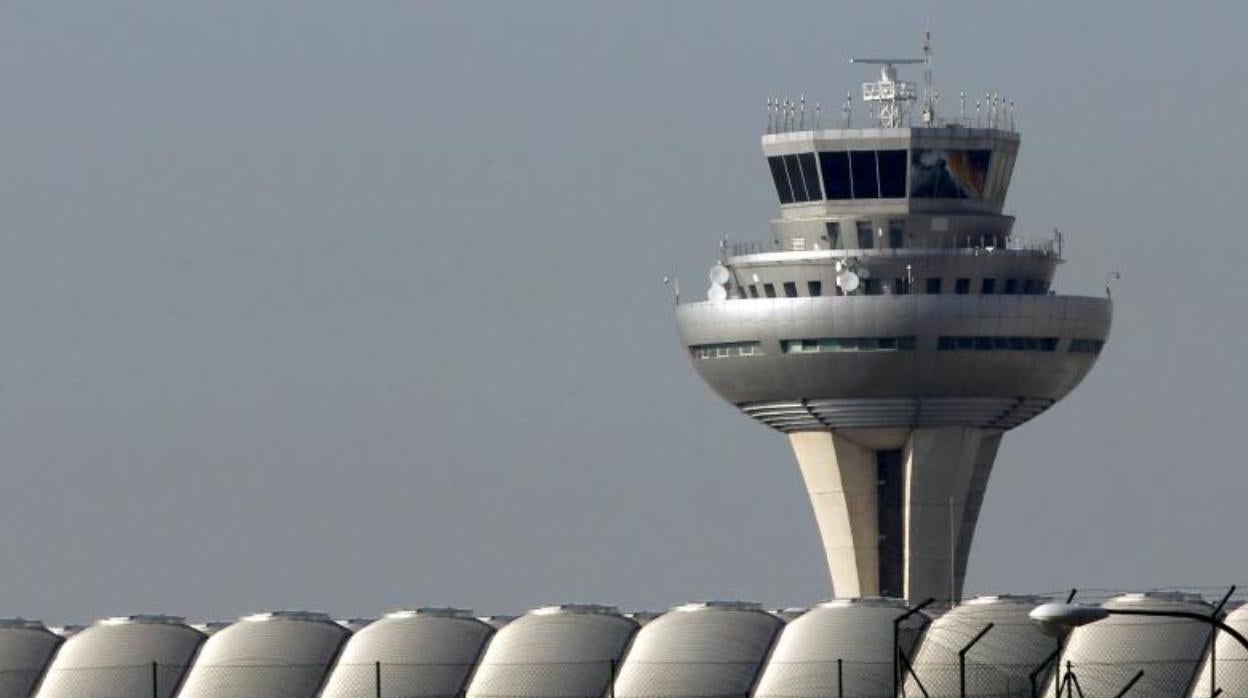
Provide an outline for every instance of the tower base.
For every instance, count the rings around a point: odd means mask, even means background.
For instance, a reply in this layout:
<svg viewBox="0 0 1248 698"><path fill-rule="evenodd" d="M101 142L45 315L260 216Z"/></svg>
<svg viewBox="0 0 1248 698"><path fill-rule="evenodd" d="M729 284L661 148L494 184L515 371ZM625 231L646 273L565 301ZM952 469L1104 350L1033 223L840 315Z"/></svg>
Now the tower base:
<svg viewBox="0 0 1248 698"><path fill-rule="evenodd" d="M835 592L838 597L891 596L918 602L932 597L943 602L960 599L971 542L988 480L1002 434L999 430L953 426L906 429L865 429L793 432L789 436L815 512Z"/></svg>

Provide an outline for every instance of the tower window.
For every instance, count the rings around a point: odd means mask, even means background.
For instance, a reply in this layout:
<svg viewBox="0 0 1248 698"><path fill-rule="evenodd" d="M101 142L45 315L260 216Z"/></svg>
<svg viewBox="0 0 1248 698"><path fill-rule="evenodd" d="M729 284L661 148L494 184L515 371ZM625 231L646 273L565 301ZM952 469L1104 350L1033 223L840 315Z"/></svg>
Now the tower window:
<svg viewBox="0 0 1248 698"><path fill-rule="evenodd" d="M797 297L797 288L795 282L784 282L783 286L785 297L789 298L793 298Z"/></svg>
<svg viewBox="0 0 1248 698"><path fill-rule="evenodd" d="M910 284L909 280L905 278L895 278L893 284L893 293L895 294L902 295L911 293Z"/></svg>
<svg viewBox="0 0 1248 698"><path fill-rule="evenodd" d="M858 247L860 249L874 249L874 244L873 227L871 221L857 221L856 224Z"/></svg>
<svg viewBox="0 0 1248 698"><path fill-rule="evenodd" d="M820 187L815 155L813 152L808 152L797 155L809 201L816 201L822 200L823 196Z"/></svg>
<svg viewBox="0 0 1248 698"><path fill-rule="evenodd" d="M797 154L783 156L784 163L793 192L793 198L794 202L801 203L809 201L811 197L807 193Z"/></svg>
<svg viewBox="0 0 1248 698"><path fill-rule="evenodd" d="M853 194L855 199L875 199L879 198L878 176L875 151L851 151L850 156L853 181Z"/></svg>
<svg viewBox="0 0 1248 698"><path fill-rule="evenodd" d="M808 281L808 296L815 297L821 296L822 286L821 281Z"/></svg>
<svg viewBox="0 0 1248 698"><path fill-rule="evenodd" d="M751 283L748 287L749 294L751 298L758 298L759 296L757 285Z"/></svg>
<svg viewBox="0 0 1248 698"><path fill-rule="evenodd" d="M792 189L785 166L783 158L780 156L767 157L768 163L778 195L781 204L788 204L794 201Z"/></svg>
<svg viewBox="0 0 1248 698"><path fill-rule="evenodd" d="M991 295L995 293L995 278L983 278L981 286L981 293L984 295Z"/></svg>
<svg viewBox="0 0 1248 698"><path fill-rule="evenodd" d="M928 278L926 281L926 293L932 295L939 295L942 291L942 282L941 278Z"/></svg>
<svg viewBox="0 0 1248 698"><path fill-rule="evenodd" d="M819 164L827 199L832 200L847 200L853 198L850 177L849 158L847 152L819 152Z"/></svg>
<svg viewBox="0 0 1248 698"><path fill-rule="evenodd" d="M764 283L764 295L768 298L776 298L776 293L774 284L770 283Z"/></svg>
<svg viewBox="0 0 1248 698"><path fill-rule="evenodd" d="M876 278L863 280L863 293L866 295L881 295L882 291L882 285L880 279Z"/></svg>
<svg viewBox="0 0 1248 698"><path fill-rule="evenodd" d="M1018 293L1018 281L1015 279L1007 279L1005 283L1005 288L1004 293L1008 295L1013 295Z"/></svg>
<svg viewBox="0 0 1248 698"><path fill-rule="evenodd" d="M967 295L970 291L970 278L958 278L955 283L955 293L958 295Z"/></svg>
<svg viewBox="0 0 1248 698"><path fill-rule="evenodd" d="M825 223L826 235L830 249L844 249L843 242L841 238L841 230L839 221L829 221Z"/></svg>
<svg viewBox="0 0 1248 698"><path fill-rule="evenodd" d="M889 244L890 248L897 249L905 247L904 236L905 238L905 222L900 220L891 220L888 222Z"/></svg>
<svg viewBox="0 0 1248 698"><path fill-rule="evenodd" d="M906 192L907 155L905 150L882 150L877 153L878 161L880 198L905 198Z"/></svg>

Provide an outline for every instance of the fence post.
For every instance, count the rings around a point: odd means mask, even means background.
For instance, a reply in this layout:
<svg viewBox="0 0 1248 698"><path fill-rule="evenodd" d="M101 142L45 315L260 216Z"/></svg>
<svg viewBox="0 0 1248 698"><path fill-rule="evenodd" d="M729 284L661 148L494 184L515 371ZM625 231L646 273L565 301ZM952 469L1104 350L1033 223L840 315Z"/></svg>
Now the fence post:
<svg viewBox="0 0 1248 698"><path fill-rule="evenodd" d="M837 674L838 698L844 698L843 683L843 660L840 658L837 659Z"/></svg>
<svg viewBox="0 0 1248 698"><path fill-rule="evenodd" d="M376 698L381 698L382 692L381 667L381 661L375 661L375 694Z"/></svg>
<svg viewBox="0 0 1248 698"><path fill-rule="evenodd" d="M152 692L153 698L160 698L158 680L159 675L158 672L158 663L154 660L151 664Z"/></svg>

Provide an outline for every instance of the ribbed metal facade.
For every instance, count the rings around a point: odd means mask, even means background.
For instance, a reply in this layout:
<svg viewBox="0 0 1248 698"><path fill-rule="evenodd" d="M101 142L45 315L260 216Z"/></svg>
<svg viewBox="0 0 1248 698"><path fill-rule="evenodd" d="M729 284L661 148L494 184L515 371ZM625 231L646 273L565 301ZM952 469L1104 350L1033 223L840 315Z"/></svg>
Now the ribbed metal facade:
<svg viewBox="0 0 1248 698"><path fill-rule="evenodd" d="M467 694L468 698L488 698L498 696L534 698L599 698L606 694L613 674L638 627L637 623L609 607L565 605L537 609L507 624L495 634L470 684Z"/></svg>
<svg viewBox="0 0 1248 698"><path fill-rule="evenodd" d="M178 698L314 698L350 632L322 614L298 612L273 612L249 616L214 634L205 644Z"/></svg>
<svg viewBox="0 0 1248 698"><path fill-rule="evenodd" d="M344 698L377 694L376 687L380 684L380 695L413 698L453 697L461 695L473 670L494 630L489 624L453 609L422 609L392 613L370 624L352 637L341 654L322 695L326 698Z"/></svg>
<svg viewBox="0 0 1248 698"><path fill-rule="evenodd" d="M0 698L28 698L38 683L63 638L51 632L39 622L22 619L0 619Z"/></svg>
<svg viewBox="0 0 1248 698"><path fill-rule="evenodd" d="M1115 696L1141 669L1145 673L1128 695L1133 696L1179 697L1188 695L1207 649L1210 637L1209 626L1199 621L1169 618L1112 615L1105 619L1077 629L1072 633L1061 658L1063 674L1068 662L1084 694L1091 696ZM1105 603L1105 608L1181 611L1209 614L1212 610L1209 605L1190 595L1166 592L1121 595ZM1056 696L1056 687L1052 681L1047 696Z"/></svg>
<svg viewBox="0 0 1248 698"><path fill-rule="evenodd" d="M783 626L782 620L752 604L710 602L680 606L647 624L639 633L620 672L615 688L615 698L739 697L748 695L757 680L771 647Z"/></svg>
<svg viewBox="0 0 1248 698"><path fill-rule="evenodd" d="M915 672L931 698L960 696L960 675L959 652L990 625L991 629L966 652L966 696L1031 695L1031 675L1057 647L1057 640L1045 634L1027 615L1035 607L1049 600L1042 597L1018 596L985 596L968 601L936 618L927 630L914 659ZM1049 673L1042 670L1036 677L1038 690L1045 687ZM907 682L907 691L920 694L916 681L911 677Z"/></svg>
<svg viewBox="0 0 1248 698"><path fill-rule="evenodd" d="M893 695L892 662L894 620L907 611L903 601L887 599L844 599L820 604L791 621L784 628L764 670L755 693L756 698L823 698L830 695L842 695L860 698L885 698ZM927 620L926 616L918 614L909 618L902 626L901 644L906 653L911 653Z"/></svg>
<svg viewBox="0 0 1248 698"><path fill-rule="evenodd" d="M61 646L39 689L38 698L134 698L138 696L170 697L174 695L204 639L204 635L185 624L181 618L165 616L130 616L103 620L73 635Z"/></svg>

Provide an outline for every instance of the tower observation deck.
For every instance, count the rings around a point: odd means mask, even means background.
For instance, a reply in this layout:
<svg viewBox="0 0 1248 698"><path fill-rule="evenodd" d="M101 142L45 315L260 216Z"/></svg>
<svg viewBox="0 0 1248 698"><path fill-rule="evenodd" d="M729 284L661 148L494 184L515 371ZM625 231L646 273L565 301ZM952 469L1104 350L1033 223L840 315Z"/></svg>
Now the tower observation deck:
<svg viewBox="0 0 1248 698"><path fill-rule="evenodd" d="M1111 327L1110 299L1059 294L1052 281L1063 254L1060 233L1038 241L1013 234L1014 217L1001 213L1020 145L1011 103L992 93L968 104L962 95L957 119L939 117L926 58L857 61L881 66L880 80L863 84L862 97L872 111L865 125L854 126L851 99L833 122L803 100L768 100L768 127L761 144L781 208L766 242L722 246L705 302L677 302L678 331L698 373L720 397L788 438L809 491L836 595L959 600L977 517L1002 435L1053 406L1082 380L1099 357ZM925 88L898 79L897 65L924 64Z"/></svg>

